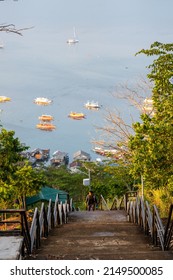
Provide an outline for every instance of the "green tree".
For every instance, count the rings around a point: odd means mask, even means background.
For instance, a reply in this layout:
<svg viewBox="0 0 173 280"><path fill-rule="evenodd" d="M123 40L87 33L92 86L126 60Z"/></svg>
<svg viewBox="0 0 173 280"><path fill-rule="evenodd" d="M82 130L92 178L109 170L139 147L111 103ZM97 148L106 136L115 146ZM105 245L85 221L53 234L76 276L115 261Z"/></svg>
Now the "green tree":
<svg viewBox="0 0 173 280"><path fill-rule="evenodd" d="M42 170L33 168L31 165L26 162L25 163L25 164L17 169L14 175L13 184L12 188L15 196L16 193L19 203L20 206L26 208L25 202L25 198L28 196L32 196L37 194L42 186L46 185L46 179L44 175Z"/></svg>
<svg viewBox="0 0 173 280"><path fill-rule="evenodd" d="M81 163L82 165L78 173L71 173L71 171L65 167L61 167L57 168L51 166L47 167L45 171L45 175L47 179L48 185L55 188L67 191L73 199L75 206L78 207L78 205L81 209L85 207L85 199L88 192L91 187L98 199L102 194L105 199L113 200L114 196L121 197L127 190L131 190L133 187L133 181L132 177L129 173L128 167L119 166L112 164L108 163L103 165L99 165L94 162L84 162L86 163ZM90 169L91 182L90 186L83 186L83 179L84 179L89 177L89 171Z"/></svg>
<svg viewBox="0 0 173 280"><path fill-rule="evenodd" d="M10 175L14 173L17 167L17 163L22 162L23 160L23 156L22 158L21 152L27 149L27 147L23 146L20 142L18 138L14 138L15 131L8 131L3 128L1 129L0 138L0 179L8 184L10 179Z"/></svg>
<svg viewBox="0 0 173 280"><path fill-rule="evenodd" d="M129 166L127 165L122 164L118 164L113 161L107 161L102 164L101 165L94 162L88 162L83 164L83 165L86 169L84 170L90 170L91 180L91 187L96 194L98 196L103 195L104 198L107 199L113 200L115 196L120 198L121 197L128 191L133 189L133 184L134 182L132 177L129 173Z"/></svg>
<svg viewBox="0 0 173 280"><path fill-rule="evenodd" d="M80 173L73 173L68 169L64 166L61 166L57 168L56 167L48 166L45 170L45 175L49 186L54 188L63 190L69 193L70 197L72 197L75 202L84 201L85 199L85 190L83 184L83 182L84 174Z"/></svg>
<svg viewBox="0 0 173 280"><path fill-rule="evenodd" d="M139 178L142 174L145 184L145 188L148 194L152 195L152 189L160 189L164 190L162 197L162 201L169 204L172 200L173 190L172 186L173 170L173 112L172 108L173 100L173 86L169 79L173 76L173 44L165 44L156 42L150 46L150 49L145 50L143 49L136 54L144 54L148 56L152 56L155 58L152 64L147 67L151 70L148 76L149 80L153 83L152 95L154 115L152 117L145 114L141 114L141 122L134 123L133 126L135 134L130 137L129 146L131 150L132 157L131 158L132 166L131 171L135 178Z"/></svg>
<svg viewBox="0 0 173 280"><path fill-rule="evenodd" d="M45 182L44 177L41 171L35 170L30 166L27 160L23 157L22 152L29 148L20 143L19 139L14 137L15 133L14 131L8 131L3 128L2 127L0 135L0 201L1 205L4 205L4 201L6 206L11 207L13 206L15 200L18 199L20 204L18 205L21 207L24 201L25 196L34 195Z"/></svg>

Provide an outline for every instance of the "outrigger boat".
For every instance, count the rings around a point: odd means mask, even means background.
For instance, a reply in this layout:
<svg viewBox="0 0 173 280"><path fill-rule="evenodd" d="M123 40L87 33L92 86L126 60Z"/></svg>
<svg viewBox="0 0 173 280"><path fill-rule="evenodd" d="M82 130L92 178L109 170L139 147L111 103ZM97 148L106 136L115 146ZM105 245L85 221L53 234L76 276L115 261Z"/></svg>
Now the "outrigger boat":
<svg viewBox="0 0 173 280"><path fill-rule="evenodd" d="M43 115L39 117L39 120L46 122L49 122L53 120L54 119L53 116L49 115Z"/></svg>
<svg viewBox="0 0 173 280"><path fill-rule="evenodd" d="M11 101L11 98L6 96L0 96L0 101L1 103L9 101Z"/></svg>
<svg viewBox="0 0 173 280"><path fill-rule="evenodd" d="M72 112L68 115L70 118L77 119L81 119L85 118L85 115L82 113Z"/></svg>
<svg viewBox="0 0 173 280"><path fill-rule="evenodd" d="M100 108L100 104L99 106L98 102L91 101L87 101L87 104L86 102L84 106L88 109L99 109Z"/></svg>
<svg viewBox="0 0 173 280"><path fill-rule="evenodd" d="M34 103L36 103L38 105L48 105L52 103L52 100L49 99L44 97L39 97L35 99L34 98Z"/></svg>
<svg viewBox="0 0 173 280"><path fill-rule="evenodd" d="M94 152L103 156L111 156L109 157L113 156L112 157L118 154L118 150L116 149L105 149L100 147L97 147L93 148L93 150Z"/></svg>
<svg viewBox="0 0 173 280"><path fill-rule="evenodd" d="M36 125L36 128L41 129L39 130L51 131L55 129L56 127L56 126L50 123L40 123Z"/></svg>

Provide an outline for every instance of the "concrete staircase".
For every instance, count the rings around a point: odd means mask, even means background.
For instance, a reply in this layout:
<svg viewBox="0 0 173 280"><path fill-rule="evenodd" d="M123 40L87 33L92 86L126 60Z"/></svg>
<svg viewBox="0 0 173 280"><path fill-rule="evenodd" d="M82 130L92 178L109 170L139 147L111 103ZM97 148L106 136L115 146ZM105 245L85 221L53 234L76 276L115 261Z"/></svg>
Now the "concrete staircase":
<svg viewBox="0 0 173 280"><path fill-rule="evenodd" d="M117 210L113 211L94 211L90 212L84 211L76 211L70 213L68 223L57 227L51 231L47 239L42 240L41 247L29 259L48 259L71 260L90 260L94 259L99 260L173 260L173 251L161 251L160 247L154 247L151 243L151 237L145 236L143 231L136 225L128 222L127 220L125 211L121 210Z"/></svg>

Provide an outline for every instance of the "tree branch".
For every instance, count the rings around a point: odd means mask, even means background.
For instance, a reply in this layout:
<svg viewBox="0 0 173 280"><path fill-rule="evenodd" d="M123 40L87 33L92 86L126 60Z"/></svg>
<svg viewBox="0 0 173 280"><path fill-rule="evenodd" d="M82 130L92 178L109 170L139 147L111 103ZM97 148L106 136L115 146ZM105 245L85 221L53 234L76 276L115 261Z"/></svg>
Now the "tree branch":
<svg viewBox="0 0 173 280"><path fill-rule="evenodd" d="M13 33L17 34L21 36L23 36L22 32L29 29L34 28L32 27L26 28L16 29L15 25L13 24L0 24L0 32Z"/></svg>

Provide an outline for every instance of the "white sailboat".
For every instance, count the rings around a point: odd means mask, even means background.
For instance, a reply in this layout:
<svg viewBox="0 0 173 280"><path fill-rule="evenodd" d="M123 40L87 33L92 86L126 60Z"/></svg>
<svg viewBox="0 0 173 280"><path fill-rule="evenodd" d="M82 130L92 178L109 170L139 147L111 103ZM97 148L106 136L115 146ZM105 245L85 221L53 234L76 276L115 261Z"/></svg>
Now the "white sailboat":
<svg viewBox="0 0 173 280"><path fill-rule="evenodd" d="M74 29L73 27L73 38L69 38L67 41L68 44L74 44L79 42L79 41L76 37L75 27Z"/></svg>

